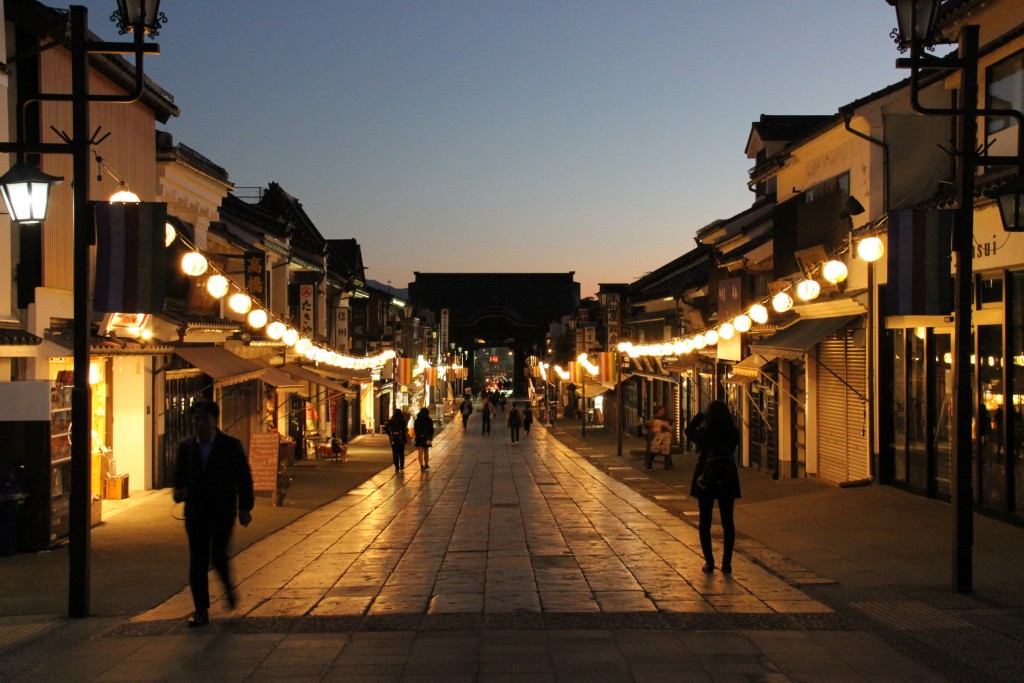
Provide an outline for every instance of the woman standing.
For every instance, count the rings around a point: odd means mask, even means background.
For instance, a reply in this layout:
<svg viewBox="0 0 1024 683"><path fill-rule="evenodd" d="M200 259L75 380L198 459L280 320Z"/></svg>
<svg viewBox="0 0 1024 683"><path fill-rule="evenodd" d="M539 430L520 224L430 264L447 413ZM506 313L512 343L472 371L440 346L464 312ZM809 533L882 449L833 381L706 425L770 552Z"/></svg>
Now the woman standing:
<svg viewBox="0 0 1024 683"><path fill-rule="evenodd" d="M396 474L404 469L405 451L405 447L408 441L407 419L403 411L397 409L386 424L385 431L388 434L393 456L393 460Z"/></svg>
<svg viewBox="0 0 1024 683"><path fill-rule="evenodd" d="M429 469L429 449L432 444L432 439L434 435L434 425L428 409L424 407L418 413L414 423L414 444L417 449L417 454L421 471L425 471Z"/></svg>
<svg viewBox="0 0 1024 683"><path fill-rule="evenodd" d="M741 497L739 477L733 454L739 442L739 432L734 423L729 408L724 402L717 400L709 404L705 413L699 413L691 419L685 430L686 435L699 447L699 456L691 484L690 495L698 499L699 511L699 537L705 561L702 571L709 574L714 571L715 563L711 540L711 529L714 503L717 498L724 538L721 571L727 574L731 573L731 562L735 540L735 528L733 516L735 500Z"/></svg>
<svg viewBox="0 0 1024 683"><path fill-rule="evenodd" d="M523 430L526 436L529 436L534 417L532 411L532 407L528 404L524 410L523 419Z"/></svg>

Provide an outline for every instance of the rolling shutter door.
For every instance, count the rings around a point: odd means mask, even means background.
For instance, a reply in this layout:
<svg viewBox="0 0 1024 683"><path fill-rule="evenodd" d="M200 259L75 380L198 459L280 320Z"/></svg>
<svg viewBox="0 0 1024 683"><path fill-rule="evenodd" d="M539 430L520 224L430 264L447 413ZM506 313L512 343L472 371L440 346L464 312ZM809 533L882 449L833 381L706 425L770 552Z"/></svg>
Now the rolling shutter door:
<svg viewBox="0 0 1024 683"><path fill-rule="evenodd" d="M818 361L822 366L818 373L818 402L817 410L818 428L819 476L836 483L869 477L868 467L865 405L860 396L864 396L866 380L866 355L864 347L855 347L848 331L841 331L832 338L824 340L818 344Z"/></svg>

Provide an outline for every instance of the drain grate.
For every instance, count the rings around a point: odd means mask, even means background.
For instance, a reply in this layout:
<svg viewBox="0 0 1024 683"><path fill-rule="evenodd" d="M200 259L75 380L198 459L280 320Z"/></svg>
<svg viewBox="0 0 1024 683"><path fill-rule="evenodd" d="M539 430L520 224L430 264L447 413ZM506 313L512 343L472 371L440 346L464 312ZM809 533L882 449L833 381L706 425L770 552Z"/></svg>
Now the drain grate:
<svg viewBox="0 0 1024 683"><path fill-rule="evenodd" d="M871 601L850 604L853 607L870 617L900 630L929 630L949 628L970 628L972 624L952 614L915 601Z"/></svg>

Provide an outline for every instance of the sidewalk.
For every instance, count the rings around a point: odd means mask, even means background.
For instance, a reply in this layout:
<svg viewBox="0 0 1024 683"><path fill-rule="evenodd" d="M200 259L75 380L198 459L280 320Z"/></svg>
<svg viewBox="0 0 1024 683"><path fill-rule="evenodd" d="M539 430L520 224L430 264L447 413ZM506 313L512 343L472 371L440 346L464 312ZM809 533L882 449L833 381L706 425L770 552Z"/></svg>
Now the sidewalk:
<svg viewBox="0 0 1024 683"><path fill-rule="evenodd" d="M199 677L239 680L824 680L1016 680L1024 664L1023 530L983 518L976 519L976 593L957 596L948 586L948 506L883 487L841 489L810 480L774 482L757 472L742 471L744 498L737 507L738 545L733 577L701 575L693 502L687 496L694 455L676 456L676 469L644 471L639 459L615 456L614 435L589 428L585 439L565 421L511 445L503 428L484 438L471 418L469 431L450 424L435 441L429 473L408 470L393 476L388 446L380 436L350 451L350 464L304 463L282 509L259 500L253 526L239 532L235 565L243 601L235 617L215 603L211 627L189 631L182 623L189 610L183 530L170 516L164 492L154 493L113 516L93 534L93 619L65 620L66 551L0 559L0 571L22 590L0 593L0 652L10 663L0 671L0 680L188 680ZM128 532L141 520L144 537ZM60 600L45 593L59 586Z"/></svg>

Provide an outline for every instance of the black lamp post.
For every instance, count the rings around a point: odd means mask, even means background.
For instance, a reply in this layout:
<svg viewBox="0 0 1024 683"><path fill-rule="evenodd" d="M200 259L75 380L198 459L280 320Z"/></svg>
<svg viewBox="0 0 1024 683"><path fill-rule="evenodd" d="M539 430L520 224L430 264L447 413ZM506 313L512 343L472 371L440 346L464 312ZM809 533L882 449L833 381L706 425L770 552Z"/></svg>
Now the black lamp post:
<svg viewBox="0 0 1024 683"><path fill-rule="evenodd" d="M64 143L48 143L23 141L0 143L0 152L18 154L71 154L73 162L73 206L74 226L73 249L73 373L71 443L71 487L69 521L69 617L84 617L89 615L91 497L91 401L89 379L90 322L88 300L90 267L89 254L92 220L89 203L90 171L90 149L95 142L90 131L89 104L95 102L128 104L137 101L144 91L143 54L160 52L157 44L144 44L145 33L157 35L159 26L167 20L159 10L159 0L119 0L119 9L110 17L119 23L122 33L134 31L133 42L117 43L91 40L88 27L88 9L82 6L70 6L71 93L39 93L36 100L70 102L72 106L72 134L61 134ZM89 91L89 55L98 53L134 54L136 62L134 89L126 95L91 95ZM17 190L6 181L5 200L17 196ZM18 220L11 205L12 220ZM35 221L41 220L37 211Z"/></svg>
<svg viewBox="0 0 1024 683"><path fill-rule="evenodd" d="M940 11L941 0L887 0L897 11L898 31L893 33L901 51L910 50L910 58L897 60L898 67L911 69L911 105L920 114L956 117L958 121L957 169L959 196L953 239L953 250L955 254L954 323L952 382L954 389L952 400L953 422L951 461L953 526L952 570L953 588L959 592L970 592L972 588L973 514L972 472L973 447L972 422L973 413L971 373L972 333L972 294L974 238L975 180L978 165L1020 165L1024 158L1019 152L1024 149L1024 117L1017 111L992 111L978 108L979 26L965 24L959 36L959 54L954 58L929 56L924 50L938 44L951 42L937 32L936 24ZM978 152L977 120L980 115L1013 115L1018 121L1018 157L981 156ZM922 72L948 71L953 69L960 70L959 105L954 108L933 108L922 106L919 100Z"/></svg>

